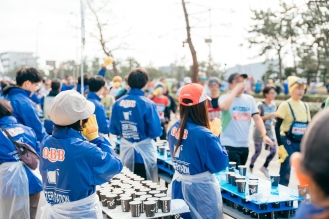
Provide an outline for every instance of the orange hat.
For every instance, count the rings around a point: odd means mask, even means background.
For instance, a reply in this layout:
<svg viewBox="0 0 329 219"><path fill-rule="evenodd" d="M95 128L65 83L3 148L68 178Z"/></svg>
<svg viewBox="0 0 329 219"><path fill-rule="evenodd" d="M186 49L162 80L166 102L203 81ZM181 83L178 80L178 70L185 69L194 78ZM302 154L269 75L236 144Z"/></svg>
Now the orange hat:
<svg viewBox="0 0 329 219"><path fill-rule="evenodd" d="M206 93L206 92L205 88L201 85L196 83L192 83L184 86L180 92L179 99L179 103L185 106L191 106L196 105L208 99L208 100L212 100L211 99ZM192 101L192 103L185 103L184 104L183 99L188 99Z"/></svg>

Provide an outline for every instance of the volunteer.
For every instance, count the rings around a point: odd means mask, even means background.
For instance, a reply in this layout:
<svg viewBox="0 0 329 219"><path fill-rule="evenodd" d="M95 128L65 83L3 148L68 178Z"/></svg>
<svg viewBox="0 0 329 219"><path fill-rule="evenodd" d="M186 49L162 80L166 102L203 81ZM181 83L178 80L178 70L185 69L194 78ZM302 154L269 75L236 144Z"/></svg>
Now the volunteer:
<svg viewBox="0 0 329 219"><path fill-rule="evenodd" d="M43 126L39 118L37 110L34 103L30 98L35 94L35 90L42 78L38 70L32 67L28 68L23 68L17 71L16 76L16 82L17 86L7 86L3 91L4 95L6 95L6 99L10 102L13 109L13 116L17 119L18 123L20 123L33 129L36 134L38 142L41 142L46 135L47 135Z"/></svg>
<svg viewBox="0 0 329 219"><path fill-rule="evenodd" d="M41 145L41 158L40 169L42 176L45 196L47 203L43 210L41 218L45 219L54 218L58 219L75 218L79 218L83 219L88 218L103 218L102 212L96 192L96 186L104 183L108 181L122 170L122 163L116 156L108 140L98 135L98 126L94 113L95 109L95 105L80 94L73 90L61 92L54 99L49 114L51 119L55 124L52 135L45 138Z"/></svg>
<svg viewBox="0 0 329 219"><path fill-rule="evenodd" d="M221 85L220 80L216 77L211 77L208 82L208 87L210 91L210 94L211 100L207 100L208 104L207 103L208 114L210 121L213 121L215 117L220 118L221 118L220 114L220 110L218 101L220 96L220 89Z"/></svg>
<svg viewBox="0 0 329 219"><path fill-rule="evenodd" d="M35 219L40 195L42 189L42 182L39 170L32 170L23 164L15 147L11 140L5 135L3 129L0 132L0 180L1 189L0 187L0 218L28 218ZM40 148L34 132L31 128L25 126L18 123L15 117L13 117L13 110L8 101L4 100L0 100L0 126L7 131L12 136L14 140L27 144L34 148L37 153L40 153Z"/></svg>
<svg viewBox="0 0 329 219"><path fill-rule="evenodd" d="M260 132L264 143L273 144L272 140L266 135L266 130L263 122L259 114L254 98L247 94L243 94L245 87L244 80L248 77L246 74L232 73L228 79L229 87L231 92L220 97L219 102L219 106L222 112L222 125L221 142L227 149L229 156L229 160L236 163L236 165L245 165L248 157L249 151L248 139L250 123L252 117L257 128Z"/></svg>
<svg viewBox="0 0 329 219"><path fill-rule="evenodd" d="M89 76L88 74L84 74L83 77L82 81L81 78L81 76L79 76L77 81L78 81L76 88L76 91L81 94L82 82L83 79L84 90L83 88L84 91L84 94L82 95L84 95L88 94L89 90L88 84L89 82Z"/></svg>
<svg viewBox="0 0 329 219"><path fill-rule="evenodd" d="M308 106L305 102L301 101L305 91L306 87L306 81L298 77L294 76L289 76L288 78L289 90L291 98L281 103L276 113L276 121L275 129L277 140L278 150L278 154L280 158L281 163L280 172L280 184L287 186L289 185L290 173L291 168L290 167L289 159L292 153L300 151L300 143L302 139L304 133L308 125L311 120L310 111Z"/></svg>
<svg viewBox="0 0 329 219"><path fill-rule="evenodd" d="M150 94L148 98L152 100L156 105L156 107L160 117L162 130L162 134L160 137L161 140L166 140L167 138L166 129L165 125L166 125L165 113L165 109L170 106L170 102L167 96L163 95L163 85L162 83L158 83L155 87L154 91Z"/></svg>
<svg viewBox="0 0 329 219"><path fill-rule="evenodd" d="M95 112L96 118L99 128L99 132L103 134L109 134L110 128L110 122L107 118L106 113L104 107L101 103L101 96L103 93L105 87L104 87L106 83L105 79L101 76L94 76L89 79L89 92L87 96L87 100L91 101L95 106Z"/></svg>
<svg viewBox="0 0 329 219"><path fill-rule="evenodd" d="M276 95L276 91L275 87L266 86L263 90L263 96L265 99L257 103L258 110L261 117L264 123L266 130L267 136L273 140L273 146L268 148L270 152L260 170L268 178L270 177L268 169L267 169L269 164L276 154L275 137L274 129L273 124L275 120L276 105L274 101ZM256 161L262 150L263 140L261 134L255 126L254 127L253 137L255 148L255 152L251 159L249 167L251 172L253 172L254 164Z"/></svg>
<svg viewBox="0 0 329 219"><path fill-rule="evenodd" d="M61 91L72 90L75 86L74 81L72 77L73 76L67 75L65 78L65 83L62 84Z"/></svg>
<svg viewBox="0 0 329 219"><path fill-rule="evenodd" d="M110 133L121 137L120 152L120 158L125 166L138 175L153 181L158 181L157 172L157 155L156 146L153 140L162 134L162 130L159 116L156 109L156 105L150 100L144 96L144 93L141 89L148 83L148 74L146 70L138 67L130 72L128 78L128 84L131 89L113 105L110 129Z"/></svg>
<svg viewBox="0 0 329 219"><path fill-rule="evenodd" d="M213 174L224 170L228 164L228 156L224 147L222 146L218 137L210 131L210 125L207 110L207 96L204 86L194 83L182 87L179 98L180 108L180 116L181 120L177 121L171 128L168 133L168 140L173 160L173 164L175 171L172 182L172 199L184 199L188 205L191 212L181 216L185 219L191 218L196 219L218 219L223 218L221 193L219 183Z"/></svg>
<svg viewBox="0 0 329 219"><path fill-rule="evenodd" d="M328 133L329 125L329 109L325 109L317 114L312 121L306 131L301 144L301 152L294 153L291 157L291 162L295 170L299 183L303 188L307 188L309 194L311 198L310 202L301 203L295 217L297 219L306 219L310 218L315 219L324 219L329 218L329 174L328 176L329 168L329 137Z"/></svg>
<svg viewBox="0 0 329 219"><path fill-rule="evenodd" d="M51 90L47 96L42 98L41 101L41 109L43 110L44 116L44 126L47 133L47 134L51 135L53 126L54 124L50 119L49 115L49 111L51 106L52 101L59 93L61 89L61 83L59 79L54 79L51 83Z"/></svg>

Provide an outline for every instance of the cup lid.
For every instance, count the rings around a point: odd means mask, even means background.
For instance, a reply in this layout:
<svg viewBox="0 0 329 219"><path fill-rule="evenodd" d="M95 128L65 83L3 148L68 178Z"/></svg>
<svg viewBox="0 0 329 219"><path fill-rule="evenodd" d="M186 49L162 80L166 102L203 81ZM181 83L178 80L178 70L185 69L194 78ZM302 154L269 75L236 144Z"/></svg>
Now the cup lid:
<svg viewBox="0 0 329 219"><path fill-rule="evenodd" d="M141 201L137 201L135 200L128 203L131 205L137 205L143 203Z"/></svg>
<svg viewBox="0 0 329 219"><path fill-rule="evenodd" d="M246 180L236 180L236 182L246 182Z"/></svg>
<svg viewBox="0 0 329 219"><path fill-rule="evenodd" d="M238 165L239 168L247 168L247 166L243 165Z"/></svg>
<svg viewBox="0 0 329 219"><path fill-rule="evenodd" d="M252 182L251 184L250 182L247 184L252 185L258 185L258 183L254 182L256 183Z"/></svg>
<svg viewBox="0 0 329 219"><path fill-rule="evenodd" d="M164 201L168 200L171 200L171 197L163 197L159 199Z"/></svg>
<svg viewBox="0 0 329 219"><path fill-rule="evenodd" d="M157 203L154 201L148 201L144 202L144 205L155 205Z"/></svg>
<svg viewBox="0 0 329 219"><path fill-rule="evenodd" d="M126 196L122 197L121 196L121 201L127 200L131 200L133 198Z"/></svg>
<svg viewBox="0 0 329 219"><path fill-rule="evenodd" d="M236 162L229 162L229 164L236 164Z"/></svg>
<svg viewBox="0 0 329 219"><path fill-rule="evenodd" d="M166 197L166 194L160 193L158 194L153 195L156 197Z"/></svg>

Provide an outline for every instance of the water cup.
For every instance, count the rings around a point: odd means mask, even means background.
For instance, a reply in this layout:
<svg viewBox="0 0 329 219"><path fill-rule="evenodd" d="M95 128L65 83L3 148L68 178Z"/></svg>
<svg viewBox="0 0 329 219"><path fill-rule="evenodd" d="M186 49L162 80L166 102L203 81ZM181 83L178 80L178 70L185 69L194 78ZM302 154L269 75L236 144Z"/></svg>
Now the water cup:
<svg viewBox="0 0 329 219"><path fill-rule="evenodd" d="M102 200L102 206L105 207L107 206L107 199L105 198L103 199Z"/></svg>
<svg viewBox="0 0 329 219"><path fill-rule="evenodd" d="M149 190L149 194L153 196L154 198L155 196L155 194L160 194L160 191L154 190L150 191Z"/></svg>
<svg viewBox="0 0 329 219"><path fill-rule="evenodd" d="M256 212L252 211L250 212L251 218L258 218L258 214Z"/></svg>
<svg viewBox="0 0 329 219"><path fill-rule="evenodd" d="M138 198L142 196L148 194L145 192L136 192L135 196L136 194L136 198Z"/></svg>
<svg viewBox="0 0 329 219"><path fill-rule="evenodd" d="M138 201L131 201L130 203L129 201L130 209L132 217L140 217L141 213L141 206L142 202Z"/></svg>
<svg viewBox="0 0 329 219"><path fill-rule="evenodd" d="M280 202L274 202L276 203L272 203L272 208L276 208L276 209L280 208Z"/></svg>
<svg viewBox="0 0 329 219"><path fill-rule="evenodd" d="M258 183L249 183L248 187L249 185L249 195L252 195L258 193Z"/></svg>
<svg viewBox="0 0 329 219"><path fill-rule="evenodd" d="M166 152L166 148L162 146L159 147L159 152L160 156L164 156Z"/></svg>
<svg viewBox="0 0 329 219"><path fill-rule="evenodd" d="M308 193L308 185L298 185L298 192L299 196L304 197L305 198Z"/></svg>
<svg viewBox="0 0 329 219"><path fill-rule="evenodd" d="M230 175L230 184L234 185L235 183L235 175L236 174L232 173Z"/></svg>
<svg viewBox="0 0 329 219"><path fill-rule="evenodd" d="M161 187L159 188L155 189L161 192L159 193L167 194L167 188L163 187Z"/></svg>
<svg viewBox="0 0 329 219"><path fill-rule="evenodd" d="M161 187L158 185L151 185L149 188L152 190L158 190L156 189Z"/></svg>
<svg viewBox="0 0 329 219"><path fill-rule="evenodd" d="M116 207L116 201L117 195L113 194L107 194L106 197L107 201L107 205L108 209L115 209Z"/></svg>
<svg viewBox="0 0 329 219"><path fill-rule="evenodd" d="M226 179L226 183L229 184L230 184L230 178L231 172L225 172Z"/></svg>
<svg viewBox="0 0 329 219"><path fill-rule="evenodd" d="M238 192L241 193L245 193L246 181L244 180L236 180L236 183L238 188Z"/></svg>
<svg viewBox="0 0 329 219"><path fill-rule="evenodd" d="M144 203L146 199L144 198L135 198L134 202L135 201L140 201L141 203L141 209L140 209L142 214L143 212L144 214Z"/></svg>
<svg viewBox="0 0 329 219"><path fill-rule="evenodd" d="M279 184L280 175L278 174L276 175L270 175L270 178L272 187L277 187Z"/></svg>
<svg viewBox="0 0 329 219"><path fill-rule="evenodd" d="M243 176L246 176L247 170L247 166L241 165L238 166L239 172L239 174Z"/></svg>
<svg viewBox="0 0 329 219"><path fill-rule="evenodd" d="M130 210L130 204L129 204L132 200L132 198L130 197L121 197L121 203L122 211L125 212L129 212Z"/></svg>
<svg viewBox="0 0 329 219"><path fill-rule="evenodd" d="M273 219L278 219L278 212L270 212L270 217L268 218Z"/></svg>
<svg viewBox="0 0 329 219"><path fill-rule="evenodd" d="M146 201L144 202L146 217L154 217L155 215L156 202L152 201Z"/></svg>
<svg viewBox="0 0 329 219"><path fill-rule="evenodd" d="M236 162L229 162L229 172L234 172L235 173L236 166Z"/></svg>
<svg viewBox="0 0 329 219"><path fill-rule="evenodd" d="M163 197L161 198L160 199L160 204L162 211L162 213L169 213L171 210L171 198L169 197Z"/></svg>
<svg viewBox="0 0 329 219"><path fill-rule="evenodd" d="M154 201L156 203L155 212L156 213L158 213L159 207L159 198L152 197L147 199L149 201Z"/></svg>
<svg viewBox="0 0 329 219"><path fill-rule="evenodd" d="M167 158L171 158L171 156L170 149L166 149L167 157Z"/></svg>
<svg viewBox="0 0 329 219"><path fill-rule="evenodd" d="M247 208L243 208L243 214L248 215L250 215L250 210Z"/></svg>
<svg viewBox="0 0 329 219"><path fill-rule="evenodd" d="M161 193L157 194L155 194L154 197L159 198L166 197L168 195Z"/></svg>

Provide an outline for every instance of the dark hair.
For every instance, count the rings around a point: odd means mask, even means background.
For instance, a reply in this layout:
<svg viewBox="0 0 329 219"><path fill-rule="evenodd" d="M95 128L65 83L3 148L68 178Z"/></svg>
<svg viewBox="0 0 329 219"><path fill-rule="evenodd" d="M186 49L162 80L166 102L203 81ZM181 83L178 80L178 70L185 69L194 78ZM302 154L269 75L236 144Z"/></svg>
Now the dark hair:
<svg viewBox="0 0 329 219"><path fill-rule="evenodd" d="M84 74L83 79L83 81L84 85L88 85L89 81L89 75L88 74ZM81 76L79 76L78 79L78 84L81 84Z"/></svg>
<svg viewBox="0 0 329 219"><path fill-rule="evenodd" d="M52 79L51 85L51 89L54 90L59 90L59 89L61 85L61 81L58 79L54 79L53 81Z"/></svg>
<svg viewBox="0 0 329 219"><path fill-rule="evenodd" d="M207 101L205 101L193 106L185 106L181 104L180 105L180 116L181 120L179 128L179 136L177 144L174 151L174 155L177 152L180 147L181 143L184 133L187 121L189 118L196 124L207 128L210 129L210 125L209 120L207 106ZM188 99L181 100L185 103L192 103L192 101Z"/></svg>
<svg viewBox="0 0 329 219"><path fill-rule="evenodd" d="M264 99L266 97L266 93L267 94L273 89L275 91L277 90L272 86L265 86L262 92L263 94Z"/></svg>
<svg viewBox="0 0 329 219"><path fill-rule="evenodd" d="M104 78L101 76L95 76L90 78L88 83L89 87L89 91L94 92L98 92L101 88L105 86L106 82Z"/></svg>
<svg viewBox="0 0 329 219"><path fill-rule="evenodd" d="M29 81L32 83L37 83L41 81L42 79L42 77L40 73L36 68L31 67L27 67L25 68L21 68L21 69L17 71L16 76L16 82L17 86L22 86L25 81Z"/></svg>
<svg viewBox="0 0 329 219"><path fill-rule="evenodd" d="M83 128L88 121L88 117L87 119L82 120L82 125L80 125L80 120L72 124L67 126L63 126L57 125L55 124L56 127L61 128L69 128L67 129L71 128L77 131L81 131L80 132L84 129Z"/></svg>
<svg viewBox="0 0 329 219"><path fill-rule="evenodd" d="M128 85L132 88L142 89L147 83L149 78L148 79L148 74L146 70L142 68L138 68L131 71L128 76Z"/></svg>
<svg viewBox="0 0 329 219"><path fill-rule="evenodd" d="M11 106L9 101L5 100L0 100L0 118L2 118L6 116L12 116L13 112L12 106Z"/></svg>

